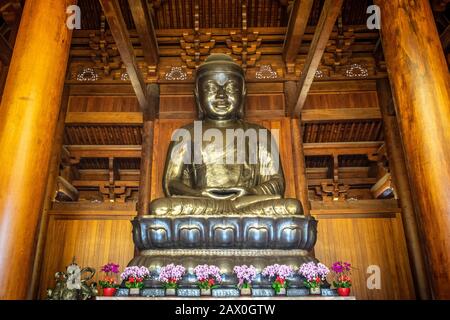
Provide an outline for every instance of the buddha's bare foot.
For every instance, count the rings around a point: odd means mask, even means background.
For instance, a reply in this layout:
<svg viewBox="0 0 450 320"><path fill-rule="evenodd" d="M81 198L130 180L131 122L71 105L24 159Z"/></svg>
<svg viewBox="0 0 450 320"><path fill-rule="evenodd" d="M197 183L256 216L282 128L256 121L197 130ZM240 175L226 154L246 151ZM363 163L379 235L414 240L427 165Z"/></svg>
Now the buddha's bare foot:
<svg viewBox="0 0 450 320"><path fill-rule="evenodd" d="M247 206L242 207L239 209L239 213L253 215L277 216L296 215L303 215L303 209L301 203L296 199L274 199L260 202L253 203Z"/></svg>

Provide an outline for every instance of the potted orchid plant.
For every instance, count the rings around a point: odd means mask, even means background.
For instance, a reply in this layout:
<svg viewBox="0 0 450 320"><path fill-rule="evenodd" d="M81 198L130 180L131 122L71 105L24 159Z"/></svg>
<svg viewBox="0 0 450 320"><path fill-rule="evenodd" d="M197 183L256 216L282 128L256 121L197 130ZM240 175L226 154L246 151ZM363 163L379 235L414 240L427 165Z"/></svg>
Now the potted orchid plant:
<svg viewBox="0 0 450 320"><path fill-rule="evenodd" d="M339 296L349 296L352 284L350 276L351 270L351 263L338 261L334 263L331 268L334 278L333 285L337 290Z"/></svg>
<svg viewBox="0 0 450 320"><path fill-rule="evenodd" d="M182 278L186 271L186 269L181 265L170 264L161 268L159 276L159 281L163 282L164 286L166 290L166 296L172 296L176 295L176 291L178 287L178 283Z"/></svg>
<svg viewBox="0 0 450 320"><path fill-rule="evenodd" d="M198 285L201 290L201 295L211 295L211 290L217 287L221 283L222 279L220 272L220 270L217 266L204 264L206 265L199 265L194 268L194 273L198 281Z"/></svg>
<svg viewBox="0 0 450 320"><path fill-rule="evenodd" d="M251 284L254 279L256 276L256 268L252 265L248 266L246 265L243 265L239 266L235 266L233 270L237 277L239 282L238 281L238 286L240 290L242 296L247 296L251 295Z"/></svg>
<svg viewBox="0 0 450 320"><path fill-rule="evenodd" d="M116 291L119 286L117 282L117 275L119 272L119 264L109 263L103 266L102 265L101 271L105 273L106 274L103 280L100 280L99 283L103 290L103 296L107 296L110 297L115 296Z"/></svg>
<svg viewBox="0 0 450 320"><path fill-rule="evenodd" d="M262 275L269 277L271 279L275 279L272 283L272 287L277 295L286 295L286 289L288 286L288 282L286 278L293 275L294 272L291 266L286 265L282 265L274 264L275 265L268 266L262 271Z"/></svg>
<svg viewBox="0 0 450 320"><path fill-rule="evenodd" d="M125 285L129 290L129 295L140 295L140 291L144 286L144 280L149 278L151 272L145 267L131 266L133 267L127 267L121 275L122 280L125 281Z"/></svg>
<svg viewBox="0 0 450 320"><path fill-rule="evenodd" d="M298 272L304 279L304 283L306 287L310 289L310 293L314 295L321 295L321 287L326 278L330 271L327 266L321 263L315 264L317 263L312 262L302 264Z"/></svg>

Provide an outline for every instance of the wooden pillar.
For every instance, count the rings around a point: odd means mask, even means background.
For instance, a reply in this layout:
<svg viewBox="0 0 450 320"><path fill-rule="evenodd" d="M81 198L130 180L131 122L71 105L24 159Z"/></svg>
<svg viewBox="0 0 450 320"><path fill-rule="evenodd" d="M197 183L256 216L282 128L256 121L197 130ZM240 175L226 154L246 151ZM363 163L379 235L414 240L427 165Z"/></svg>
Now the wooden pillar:
<svg viewBox="0 0 450 320"><path fill-rule="evenodd" d="M36 242L37 230L45 192L54 137L61 101L71 40L71 32L66 25L66 10L69 5L75 4L76 0L27 0L24 9L0 109L0 207L0 269L4 271L0 273L0 299L25 299L31 279Z"/></svg>
<svg viewBox="0 0 450 320"><path fill-rule="evenodd" d="M383 117L385 137L390 169L391 170L402 210L402 218L410 263L415 285L416 295L418 299L425 300L430 299L431 296L423 250L419 234L413 200L410 189L401 139L398 128L392 98L390 87L389 80L385 79L381 79L377 81L377 88L381 112Z"/></svg>
<svg viewBox="0 0 450 320"><path fill-rule="evenodd" d="M293 153L295 176L296 190L296 194L297 198L301 201L303 206L305 215L310 215L310 204L308 194L308 187L306 173L305 156L303 150L303 138L301 132L301 120L297 119L291 119L291 128L293 143Z"/></svg>
<svg viewBox="0 0 450 320"><path fill-rule="evenodd" d="M138 215L140 216L148 214L151 191L151 176L152 172L153 150L154 128L154 124L155 114L159 104L159 86L156 84L150 84L147 89L147 99L149 102L149 106L143 111L144 115L143 133L141 162L140 183L138 205Z"/></svg>
<svg viewBox="0 0 450 320"><path fill-rule="evenodd" d="M297 102L298 97L297 94L298 90L297 81L286 81L284 84L285 103L286 107L286 112L287 116L291 116L293 114L294 108Z"/></svg>
<svg viewBox="0 0 450 320"><path fill-rule="evenodd" d="M403 143L412 193L420 209L419 222L424 239L432 283L433 297L439 299L450 299L450 236L450 90L448 69L429 3L425 0L374 0L381 10L381 26L382 42L392 87L396 111Z"/></svg>

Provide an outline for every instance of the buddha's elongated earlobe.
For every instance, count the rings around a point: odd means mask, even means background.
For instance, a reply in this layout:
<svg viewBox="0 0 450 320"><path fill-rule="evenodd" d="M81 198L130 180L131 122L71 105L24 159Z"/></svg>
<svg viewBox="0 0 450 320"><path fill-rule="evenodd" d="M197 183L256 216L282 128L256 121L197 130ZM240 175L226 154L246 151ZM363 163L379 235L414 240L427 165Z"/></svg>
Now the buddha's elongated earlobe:
<svg viewBox="0 0 450 320"><path fill-rule="evenodd" d="M241 105L238 112L238 119L244 119L245 115L245 108L246 102L247 92L245 84L244 85L242 95L242 100Z"/></svg>
<svg viewBox="0 0 450 320"><path fill-rule="evenodd" d="M198 118L199 120L203 120L204 118L204 111L202 107L199 99L198 88L196 87L194 91L194 94L197 108L198 114Z"/></svg>

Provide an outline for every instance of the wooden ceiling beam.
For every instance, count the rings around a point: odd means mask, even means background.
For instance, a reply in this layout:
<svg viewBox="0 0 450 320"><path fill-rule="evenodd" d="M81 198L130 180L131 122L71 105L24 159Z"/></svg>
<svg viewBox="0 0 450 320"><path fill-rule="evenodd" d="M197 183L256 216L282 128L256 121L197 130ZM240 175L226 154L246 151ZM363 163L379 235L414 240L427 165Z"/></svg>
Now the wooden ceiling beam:
<svg viewBox="0 0 450 320"><path fill-rule="evenodd" d="M152 107L151 106L147 97L147 88L143 76L138 67L136 58L134 51L128 32L127 27L120 8L119 0L99 0L108 23L122 60L127 70L129 77L138 100L142 110L145 111Z"/></svg>
<svg viewBox="0 0 450 320"><path fill-rule="evenodd" d="M263 41L283 41L286 37L287 27L251 27L247 29L249 33L256 31ZM158 39L158 43L171 44L179 44L179 39L182 38L184 33L192 33L192 29L155 29L155 33ZM373 31L367 30L367 25L345 25L354 31L355 39L370 41L376 41L379 37L378 31ZM220 28L210 28L208 31L216 41L224 42L229 36L230 29ZM73 37L76 44L84 43L89 41L89 35L97 30L81 29L83 30L74 30ZM307 25L303 40L312 41L316 27ZM138 32L133 30L129 30L130 37L132 38L132 41L138 43ZM339 36L337 31L333 31L331 34L330 39L335 39ZM110 40L109 35L106 40ZM86 37L86 41L82 39Z"/></svg>
<svg viewBox="0 0 450 320"><path fill-rule="evenodd" d="M328 41L332 32L334 25L339 14L344 0L325 0L319 20L309 51L298 86L299 89L297 102L293 110L293 117L299 118L317 70L319 66Z"/></svg>
<svg viewBox="0 0 450 320"><path fill-rule="evenodd" d="M301 115L302 122L306 123L317 122L347 121L370 120L378 120L382 118L379 108L341 108L337 109L312 109L302 110Z"/></svg>
<svg viewBox="0 0 450 320"><path fill-rule="evenodd" d="M108 125L139 125L139 126L143 124L143 114L140 112L69 112L66 117L66 125L91 125L95 124Z"/></svg>
<svg viewBox="0 0 450 320"><path fill-rule="evenodd" d="M348 142L326 143L306 143L303 145L304 151L305 156L324 156L331 155L329 156L344 155L371 155L376 154L381 146L385 142L379 141L374 142Z"/></svg>
<svg viewBox="0 0 450 320"><path fill-rule="evenodd" d="M374 185L377 181L377 179L368 177L369 178L339 178L337 179L337 183L345 185ZM321 186L323 182L324 183L328 185L332 185L335 181L332 179L309 178L308 178L307 180L308 182L308 187ZM339 172L341 169L343 168L339 168Z"/></svg>
<svg viewBox="0 0 450 320"><path fill-rule="evenodd" d="M89 180L72 180L72 185L76 187L93 187L104 186L108 186L110 185L110 181L102 180L95 180L97 181ZM135 188L139 187L139 181L131 181L127 180L125 181L117 180L113 183L115 187L135 187Z"/></svg>
<svg viewBox="0 0 450 320"><path fill-rule="evenodd" d="M333 201L329 202L317 201L311 201L311 215L318 215L322 219L326 218L351 217L369 218L378 217L388 217L393 214L401 213L402 209L398 207L398 202L396 199L382 200L378 199L372 200L344 201Z"/></svg>
<svg viewBox="0 0 450 320"><path fill-rule="evenodd" d="M77 159L84 158L109 158L111 157L116 158L141 158L141 145L65 145L69 153L71 158Z"/></svg>
<svg viewBox="0 0 450 320"><path fill-rule="evenodd" d="M293 7L292 12L290 16L288 27L283 48L283 58L286 64L293 64L295 61L301 45L306 29L311 10L314 2L314 0L296 0Z"/></svg>
<svg viewBox="0 0 450 320"><path fill-rule="evenodd" d="M144 59L147 64L154 67L158 65L159 59L159 52L157 40L155 31L153 23L150 15L149 14L147 4L145 0L128 0L129 5L133 18L140 40L144 56Z"/></svg>

